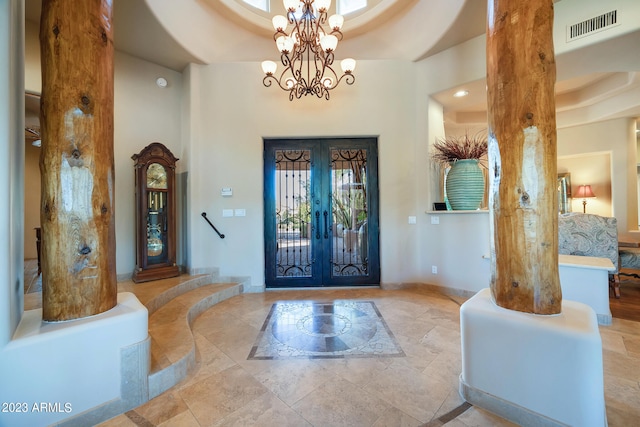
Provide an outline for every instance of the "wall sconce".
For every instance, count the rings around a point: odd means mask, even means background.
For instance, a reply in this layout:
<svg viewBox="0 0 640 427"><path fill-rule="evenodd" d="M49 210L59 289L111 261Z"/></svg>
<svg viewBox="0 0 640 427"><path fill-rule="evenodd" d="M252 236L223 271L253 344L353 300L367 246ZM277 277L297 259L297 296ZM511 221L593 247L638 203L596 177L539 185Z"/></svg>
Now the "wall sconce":
<svg viewBox="0 0 640 427"><path fill-rule="evenodd" d="M583 213L586 213L586 210L587 198L594 198L596 197L592 190L590 185L580 185L576 193L575 197L578 198L582 198L583 200Z"/></svg>

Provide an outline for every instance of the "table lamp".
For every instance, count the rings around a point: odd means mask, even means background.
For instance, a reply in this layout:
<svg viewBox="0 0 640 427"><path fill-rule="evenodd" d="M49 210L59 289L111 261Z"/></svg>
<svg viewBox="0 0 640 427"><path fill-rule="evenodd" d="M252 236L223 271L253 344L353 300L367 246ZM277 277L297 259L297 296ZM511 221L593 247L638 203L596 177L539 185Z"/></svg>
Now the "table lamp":
<svg viewBox="0 0 640 427"><path fill-rule="evenodd" d="M587 198L594 198L596 197L592 190L590 185L580 185L575 195L576 198L583 198L583 213L586 213L586 210Z"/></svg>

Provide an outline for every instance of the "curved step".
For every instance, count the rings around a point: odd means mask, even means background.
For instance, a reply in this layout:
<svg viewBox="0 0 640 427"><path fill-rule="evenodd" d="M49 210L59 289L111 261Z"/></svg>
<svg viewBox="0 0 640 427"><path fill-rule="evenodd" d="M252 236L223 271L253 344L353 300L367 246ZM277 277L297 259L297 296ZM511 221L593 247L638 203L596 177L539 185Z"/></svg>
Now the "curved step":
<svg viewBox="0 0 640 427"><path fill-rule="evenodd" d="M150 317L158 310L176 298L186 293L211 283L211 277L207 275L202 275L200 276L196 276L180 283L174 286L168 288L154 296L144 303L148 310Z"/></svg>
<svg viewBox="0 0 640 427"><path fill-rule="evenodd" d="M184 379L195 368L195 343L191 328L193 320L204 311L219 302L242 293L243 285L236 283L200 284L188 281L177 286L175 290L171 289L164 292L152 299L146 304L149 310L149 334L151 338L151 368L149 376L149 399L153 398L172 387Z"/></svg>

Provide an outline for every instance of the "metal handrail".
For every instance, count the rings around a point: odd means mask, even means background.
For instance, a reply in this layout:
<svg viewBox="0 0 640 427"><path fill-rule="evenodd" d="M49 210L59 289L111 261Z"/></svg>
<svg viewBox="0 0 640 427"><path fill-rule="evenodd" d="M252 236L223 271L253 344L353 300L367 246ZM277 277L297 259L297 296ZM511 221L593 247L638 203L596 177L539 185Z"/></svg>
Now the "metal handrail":
<svg viewBox="0 0 640 427"><path fill-rule="evenodd" d="M226 236L218 231L218 230L213 224L207 217L206 212L202 212L202 216L209 224L213 229L219 236L222 239L226 238L224 237Z"/></svg>

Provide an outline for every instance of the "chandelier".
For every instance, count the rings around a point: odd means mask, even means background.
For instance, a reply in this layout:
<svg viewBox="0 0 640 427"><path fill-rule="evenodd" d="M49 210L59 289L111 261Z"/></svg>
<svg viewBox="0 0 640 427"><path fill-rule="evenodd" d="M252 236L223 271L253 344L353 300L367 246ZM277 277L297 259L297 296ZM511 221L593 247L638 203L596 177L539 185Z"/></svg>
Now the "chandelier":
<svg viewBox="0 0 640 427"><path fill-rule="evenodd" d="M335 14L327 18L327 13L332 0L282 0L288 16L277 15L273 17L272 22L275 30L274 39L281 54L280 60L285 69L276 77L277 64L273 61L262 61L262 68L265 74L263 84L269 88L274 81L281 89L289 92L289 100L311 94L329 100L331 91L344 79L347 84L352 85L356 79L352 73L357 62L351 58L343 59L340 64L343 74L339 76L334 69L334 54L338 41L344 38L340 30L344 21L343 16ZM287 33L288 24L292 24L291 31ZM322 28L328 24L328 29Z"/></svg>

